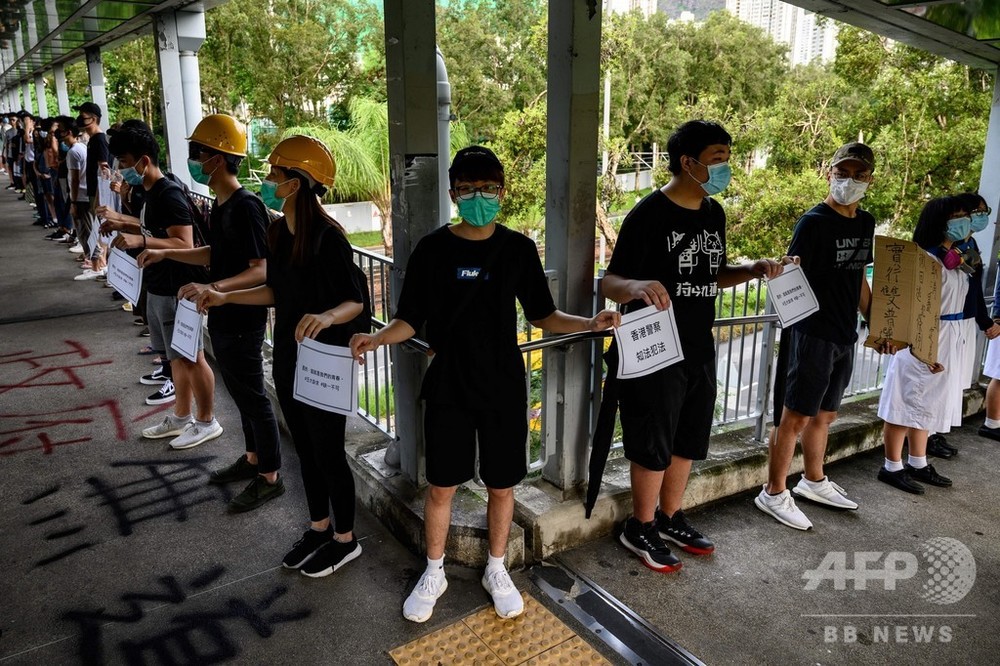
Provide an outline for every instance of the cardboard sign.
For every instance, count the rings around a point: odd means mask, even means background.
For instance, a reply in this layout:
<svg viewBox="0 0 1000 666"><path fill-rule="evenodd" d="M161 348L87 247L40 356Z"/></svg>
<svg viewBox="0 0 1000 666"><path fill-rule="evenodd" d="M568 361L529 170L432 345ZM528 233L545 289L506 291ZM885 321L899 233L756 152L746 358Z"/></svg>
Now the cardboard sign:
<svg viewBox="0 0 1000 666"><path fill-rule="evenodd" d="M293 396L296 400L320 409L349 416L356 413L358 405L358 373L357 364L349 348L324 344L305 337L298 347Z"/></svg>
<svg viewBox="0 0 1000 666"><path fill-rule="evenodd" d="M915 243L876 235L874 250L875 259L873 279L870 331L864 345L876 349L889 342L900 348L910 347L912 355L927 364L936 363L938 358L938 337L941 300L941 265Z"/></svg>
<svg viewBox="0 0 1000 666"><path fill-rule="evenodd" d="M767 297L771 302L783 328L786 328L818 311L819 305L814 293L807 280L804 272L798 264L785 265L781 274L769 280Z"/></svg>
<svg viewBox="0 0 1000 666"><path fill-rule="evenodd" d="M628 379L645 376L679 361L683 359L673 306L659 312L654 306L649 306L622 316L620 325L614 332L619 352L618 379Z"/></svg>

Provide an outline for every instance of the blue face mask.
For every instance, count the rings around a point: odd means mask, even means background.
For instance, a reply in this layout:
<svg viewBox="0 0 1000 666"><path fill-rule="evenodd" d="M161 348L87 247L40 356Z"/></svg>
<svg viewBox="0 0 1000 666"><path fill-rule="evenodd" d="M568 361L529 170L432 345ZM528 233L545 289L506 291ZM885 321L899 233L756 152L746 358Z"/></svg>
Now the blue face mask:
<svg viewBox="0 0 1000 666"><path fill-rule="evenodd" d="M64 142L60 142L60 150L63 152L67 152L70 150L70 146Z"/></svg>
<svg viewBox="0 0 1000 666"><path fill-rule="evenodd" d="M971 229L973 233L983 231L988 226L989 220L989 213L985 212L974 212L970 215L971 219Z"/></svg>
<svg viewBox="0 0 1000 666"><path fill-rule="evenodd" d="M469 198L459 198L456 202L459 214L463 220L475 227L483 227L494 221L500 209L500 202L499 197L485 198L481 192L477 192Z"/></svg>
<svg viewBox="0 0 1000 666"><path fill-rule="evenodd" d="M955 218L949 220L947 226L946 236L949 240L956 241L964 240L971 232L971 219L968 215L963 217Z"/></svg>
<svg viewBox="0 0 1000 666"><path fill-rule="evenodd" d="M262 199L265 205L269 208L278 211L282 210L287 197L283 198L276 195L276 188L284 183L278 183L268 180L263 180L261 184L260 193Z"/></svg>
<svg viewBox="0 0 1000 666"><path fill-rule="evenodd" d="M731 168L728 162L709 165L705 165L697 160L693 160L706 168L708 172L708 181L699 184L708 195L714 195L726 189L731 181Z"/></svg>
<svg viewBox="0 0 1000 666"><path fill-rule="evenodd" d="M139 174L134 167L129 167L118 170L125 182L131 186L136 186L141 184L143 179L142 175Z"/></svg>

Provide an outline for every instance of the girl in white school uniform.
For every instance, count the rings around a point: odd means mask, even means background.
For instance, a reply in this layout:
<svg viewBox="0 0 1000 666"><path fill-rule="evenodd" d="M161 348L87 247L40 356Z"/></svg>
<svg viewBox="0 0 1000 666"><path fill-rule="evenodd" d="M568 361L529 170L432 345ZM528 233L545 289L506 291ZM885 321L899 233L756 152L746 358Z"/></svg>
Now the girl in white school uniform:
<svg viewBox="0 0 1000 666"><path fill-rule="evenodd" d="M921 483L950 488L952 481L939 473L926 461L928 432L947 433L954 426L962 425L962 360L966 353L965 346L974 343L963 334L963 310L969 287L968 274L961 269L961 257L954 245L966 239L971 231L970 212L961 197L941 197L930 201L924 206L913 234L913 240L941 265L941 303L937 363L929 365L917 359L905 348L889 360L877 415L884 420L883 434L885 460L877 479L901 490L915 494L922 494L926 491ZM904 437L909 443L909 455L905 465L902 460Z"/></svg>

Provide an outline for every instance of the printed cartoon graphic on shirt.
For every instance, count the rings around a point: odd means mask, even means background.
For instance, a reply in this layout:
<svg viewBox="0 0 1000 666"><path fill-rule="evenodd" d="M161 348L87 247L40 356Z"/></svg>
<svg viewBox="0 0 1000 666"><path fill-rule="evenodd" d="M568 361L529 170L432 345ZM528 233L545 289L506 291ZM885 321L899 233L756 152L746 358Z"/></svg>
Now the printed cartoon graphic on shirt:
<svg viewBox="0 0 1000 666"><path fill-rule="evenodd" d="M676 231L672 231L672 237L667 239L667 251L672 252L680 243L684 238L686 234L682 232Z"/></svg>

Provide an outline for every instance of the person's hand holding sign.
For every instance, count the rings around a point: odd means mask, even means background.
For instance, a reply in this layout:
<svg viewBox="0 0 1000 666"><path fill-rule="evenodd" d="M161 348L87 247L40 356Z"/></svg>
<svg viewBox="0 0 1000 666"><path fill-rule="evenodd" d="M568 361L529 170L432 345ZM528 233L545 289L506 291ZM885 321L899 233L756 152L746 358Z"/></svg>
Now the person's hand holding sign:
<svg viewBox="0 0 1000 666"><path fill-rule="evenodd" d="M206 314L209 308L224 305L226 301L226 294L212 290L206 290L196 299L196 306L199 312Z"/></svg>
<svg viewBox="0 0 1000 666"><path fill-rule="evenodd" d="M621 315L618 311L612 310L603 310L588 321L588 330L592 332L597 332L606 330L609 328L618 328L621 322Z"/></svg>
<svg viewBox="0 0 1000 666"><path fill-rule="evenodd" d="M208 285L199 283L188 283L180 288L178 294L178 299L184 299L194 302L205 292L212 289L212 285Z"/></svg>
<svg viewBox="0 0 1000 666"><path fill-rule="evenodd" d="M119 233L112 242L113 247L123 250L141 248L145 246L145 237L140 234L133 234Z"/></svg>
<svg viewBox="0 0 1000 666"><path fill-rule="evenodd" d="M659 281L653 280L644 281L642 280L631 280L627 293L628 300L642 300L648 305L652 305L656 306L657 310L663 310L670 306L670 297L668 291Z"/></svg>
<svg viewBox="0 0 1000 666"><path fill-rule="evenodd" d="M308 314L304 315L298 324L295 331L295 338L297 342L301 342L303 338L315 339L318 334L335 323L334 316L329 312L325 312L318 314Z"/></svg>
<svg viewBox="0 0 1000 666"><path fill-rule="evenodd" d="M140 268L144 268L152 264L154 264L165 259L164 251L160 250L146 249L137 258L137 262Z"/></svg>

